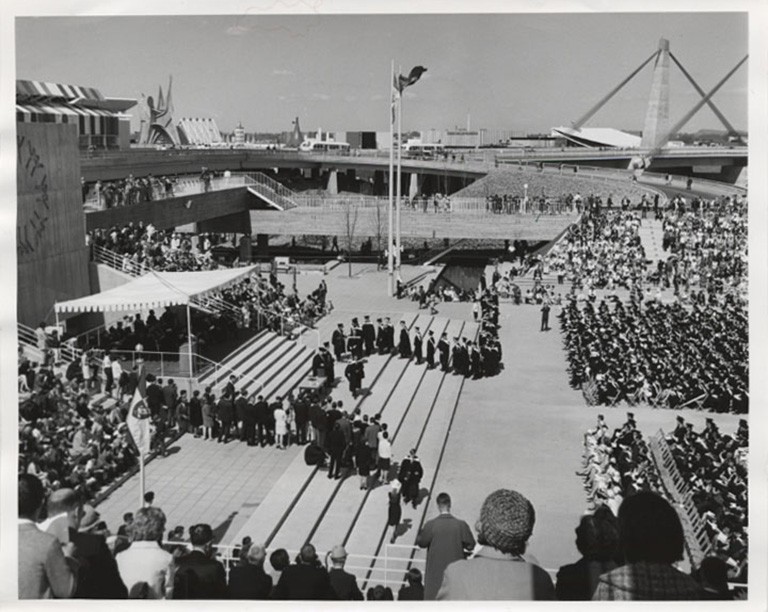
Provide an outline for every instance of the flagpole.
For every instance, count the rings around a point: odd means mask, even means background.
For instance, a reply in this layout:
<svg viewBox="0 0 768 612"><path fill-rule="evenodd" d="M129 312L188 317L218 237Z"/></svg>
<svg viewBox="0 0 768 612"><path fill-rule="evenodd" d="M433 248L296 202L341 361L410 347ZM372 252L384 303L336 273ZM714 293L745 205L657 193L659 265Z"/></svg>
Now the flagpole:
<svg viewBox="0 0 768 612"><path fill-rule="evenodd" d="M194 374L193 373L192 338L191 319L190 306L188 302L187 307L187 313L188 339L188 354L189 376L190 382ZM190 394L191 392L191 384L190 386Z"/></svg>
<svg viewBox="0 0 768 612"><path fill-rule="evenodd" d="M401 179L402 128L401 117L403 92L398 89L397 111L398 133L397 166L396 223L396 267L398 279L400 275L401 259L401 194L402 190ZM402 67L399 73L402 74Z"/></svg>
<svg viewBox="0 0 768 612"><path fill-rule="evenodd" d="M392 97L394 94L394 60L391 61L391 75L389 83L389 89L390 107L389 111L390 137L389 175L388 188L389 192L388 207L388 238L387 242L388 264L388 294L391 298L394 294L393 257L393 221L394 159L394 118L392 112Z"/></svg>
<svg viewBox="0 0 768 612"><path fill-rule="evenodd" d="M145 491L145 478L144 459L144 455L143 451L139 448L139 462L140 484L140 501L139 508L143 507Z"/></svg>

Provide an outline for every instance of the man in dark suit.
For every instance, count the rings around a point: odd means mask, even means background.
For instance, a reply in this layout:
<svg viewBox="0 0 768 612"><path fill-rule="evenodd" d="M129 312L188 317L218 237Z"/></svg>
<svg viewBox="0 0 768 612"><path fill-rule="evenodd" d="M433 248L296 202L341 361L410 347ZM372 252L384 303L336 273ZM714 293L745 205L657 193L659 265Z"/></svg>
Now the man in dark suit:
<svg viewBox="0 0 768 612"><path fill-rule="evenodd" d="M398 348L399 353L401 358L411 358L411 344L407 326L406 327L405 321L400 321L400 328Z"/></svg>
<svg viewBox="0 0 768 612"><path fill-rule="evenodd" d="M304 393L302 393L297 398L293 406L297 440L297 444L302 445L307 443L307 427L309 420L309 404L308 399Z"/></svg>
<svg viewBox="0 0 768 612"><path fill-rule="evenodd" d="M228 443L230 439L231 429L234 418L234 405L232 400L229 396L225 395L218 401L218 407L217 414L220 426L218 442Z"/></svg>
<svg viewBox="0 0 768 612"><path fill-rule="evenodd" d="M362 380L361 369L359 366L360 362L355 361L348 364L345 369L345 376L349 383L349 389L354 399L356 399L361 387Z"/></svg>
<svg viewBox="0 0 768 612"><path fill-rule="evenodd" d="M374 326L370 320L370 316L365 315L362 327L362 336L364 345L364 349L366 356L370 356L374 349L376 338L376 331Z"/></svg>
<svg viewBox="0 0 768 612"><path fill-rule="evenodd" d="M322 351L318 350L313 357L312 362L312 376L318 377L324 374L324 361Z"/></svg>
<svg viewBox="0 0 768 612"><path fill-rule="evenodd" d="M450 349L447 334L443 333L438 343L437 348L439 352L439 358L441 366L441 370L444 372L447 372L449 368L449 363Z"/></svg>
<svg viewBox="0 0 768 612"><path fill-rule="evenodd" d="M435 367L435 354L436 346L434 336L434 332L430 330L428 334L426 353L426 358L429 370Z"/></svg>
<svg viewBox="0 0 768 612"><path fill-rule="evenodd" d="M330 556L332 567L329 572L329 577L331 586L338 600L353 600L360 601L364 599L363 595L358 586L354 575L345 571L344 566L347 556L346 551L342 545L333 546Z"/></svg>
<svg viewBox="0 0 768 612"><path fill-rule="evenodd" d="M256 432L258 420L258 415L255 402L254 402L252 397L250 401L246 400L243 413L243 438L246 442L248 446L255 446L257 442L256 436Z"/></svg>
<svg viewBox="0 0 768 612"><path fill-rule="evenodd" d="M267 419L268 405L263 396L259 395L255 404L254 405L254 415L256 419L257 433L257 443L262 446L266 446L267 438L266 428L267 424Z"/></svg>
<svg viewBox="0 0 768 612"><path fill-rule="evenodd" d="M346 347L346 338L343 329L343 324L339 323L336 330L333 331L331 341L334 350L334 354L337 361L341 360Z"/></svg>
<svg viewBox="0 0 768 612"><path fill-rule="evenodd" d="M241 441L245 441L246 437L245 418L248 407L247 390L242 388L240 394L234 402L234 408L237 427L237 432Z"/></svg>
<svg viewBox="0 0 768 612"><path fill-rule="evenodd" d="M326 600L333 599L335 595L331 586L329 577L327 572L318 561L315 549L312 544L305 544L302 548L296 563L289 566L282 573L274 592L274 599L283 600Z"/></svg>
<svg viewBox="0 0 768 612"><path fill-rule="evenodd" d="M229 599L269 599L272 588L272 577L265 572L263 567L267 552L263 546L251 546L245 557L244 564L234 567L230 570L228 590Z"/></svg>
<svg viewBox="0 0 768 612"><path fill-rule="evenodd" d="M222 564L213 558L213 533L210 525L201 524L190 527L190 540L193 548L191 552L178 558L176 562L177 566L174 582L174 599L227 599L226 573Z"/></svg>
<svg viewBox="0 0 768 612"><path fill-rule="evenodd" d="M323 349L324 367L326 378L326 383L329 388L332 388L335 382L335 371L334 366L335 362L333 357L327 347L327 342Z"/></svg>
<svg viewBox="0 0 768 612"><path fill-rule="evenodd" d="M395 332L394 328L389 317L386 317L384 325L385 341L385 352L392 352L395 346L394 340Z"/></svg>
<svg viewBox="0 0 768 612"><path fill-rule="evenodd" d="M153 418L159 418L163 402L163 394L161 386L157 383L162 381L162 378L158 382L152 374L147 374L146 381L149 383L146 387L146 397L147 405Z"/></svg>
<svg viewBox="0 0 768 612"><path fill-rule="evenodd" d="M236 393L235 383L236 381L236 375L231 375L227 384L226 384L222 395L225 397L228 397L234 401Z"/></svg>
<svg viewBox="0 0 768 612"><path fill-rule="evenodd" d="M386 329L382 319L378 317L377 322L378 328L376 332L376 347L379 354L384 354L386 351Z"/></svg>
<svg viewBox="0 0 768 612"><path fill-rule="evenodd" d="M363 354L363 333L357 318L353 318L348 341L348 348L354 359L361 359Z"/></svg>
<svg viewBox="0 0 768 612"><path fill-rule="evenodd" d="M413 354L417 364L421 364L423 360L422 339L421 331L419 327L415 327L415 330L413 340Z"/></svg>
<svg viewBox="0 0 768 612"><path fill-rule="evenodd" d="M78 529L70 529L70 540L75 546L75 558L79 563L77 586L74 598L108 599L124 599L129 594L120 576L116 561L109 549L104 536L92 532L99 522L99 514L90 504L85 504L82 509L82 516Z"/></svg>

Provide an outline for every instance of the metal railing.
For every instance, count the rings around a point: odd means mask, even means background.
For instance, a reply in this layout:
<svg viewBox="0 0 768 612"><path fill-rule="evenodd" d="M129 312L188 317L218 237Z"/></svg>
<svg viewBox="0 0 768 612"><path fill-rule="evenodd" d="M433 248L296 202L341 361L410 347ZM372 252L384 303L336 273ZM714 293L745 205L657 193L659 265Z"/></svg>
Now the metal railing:
<svg viewBox="0 0 768 612"><path fill-rule="evenodd" d="M91 245L91 260L108 266L115 270L128 274L134 277L138 277L144 275L152 269L145 263L136 261L126 254L121 255L105 247L98 245Z"/></svg>
<svg viewBox="0 0 768 612"><path fill-rule="evenodd" d="M44 358L43 352L38 348L36 331L34 329L22 323L17 321L17 331L18 341L25 349L25 351L33 355L37 362L43 363ZM71 339L63 342L60 338L59 347L52 347L48 349L54 352L55 358L59 361L70 363L80 358L81 351L75 346Z"/></svg>
<svg viewBox="0 0 768 612"><path fill-rule="evenodd" d="M285 209L293 208L297 206L295 199L296 193L282 184L263 173L256 172L254 173L238 173L232 176L238 176L243 178L247 187L253 188L278 205Z"/></svg>

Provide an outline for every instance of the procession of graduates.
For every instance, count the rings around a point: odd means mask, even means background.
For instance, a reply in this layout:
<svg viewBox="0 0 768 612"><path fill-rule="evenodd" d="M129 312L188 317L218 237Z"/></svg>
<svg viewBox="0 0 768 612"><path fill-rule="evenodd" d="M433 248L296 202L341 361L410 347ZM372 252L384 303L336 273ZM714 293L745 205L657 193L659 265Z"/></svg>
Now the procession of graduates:
<svg viewBox="0 0 768 612"><path fill-rule="evenodd" d="M333 357L327 341L313 360L313 373L323 367L332 369L334 360L341 361L348 355L350 359L343 373L349 383L352 394L355 399L361 391L364 372L365 357L375 353L382 355L395 354L404 359L413 359L418 366L425 363L430 370L438 367L443 371L475 379L496 375L501 368L501 347L498 336L498 296L495 291L486 289L480 292L480 309L476 316L481 325L477 341L457 336L451 340L445 331L438 338L433 330L427 330L426 338L418 325L411 330L405 321L400 321L397 333L389 317L378 318L375 326L369 316L365 314L362 326L357 317L353 318L349 332L345 332L343 323L339 323L331 338Z"/></svg>

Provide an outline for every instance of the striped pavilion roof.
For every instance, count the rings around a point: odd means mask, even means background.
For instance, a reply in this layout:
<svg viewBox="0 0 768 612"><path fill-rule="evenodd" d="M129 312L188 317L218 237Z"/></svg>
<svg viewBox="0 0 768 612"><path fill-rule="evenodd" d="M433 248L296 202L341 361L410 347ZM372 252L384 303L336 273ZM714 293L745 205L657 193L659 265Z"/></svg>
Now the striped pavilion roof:
<svg viewBox="0 0 768 612"><path fill-rule="evenodd" d="M102 101L105 99L99 90L94 88L74 85L60 84L40 81L22 80L16 80L16 94L17 102L52 100L74 102L80 100L87 100Z"/></svg>

